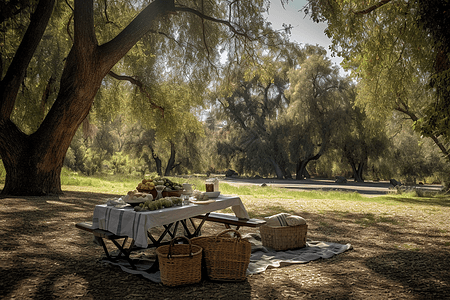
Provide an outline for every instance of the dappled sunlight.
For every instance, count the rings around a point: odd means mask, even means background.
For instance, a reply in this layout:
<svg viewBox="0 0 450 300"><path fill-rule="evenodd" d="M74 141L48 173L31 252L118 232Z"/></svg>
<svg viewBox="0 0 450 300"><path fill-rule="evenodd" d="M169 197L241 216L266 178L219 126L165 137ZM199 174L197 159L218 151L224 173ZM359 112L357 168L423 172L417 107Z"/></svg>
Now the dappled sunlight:
<svg viewBox="0 0 450 300"><path fill-rule="evenodd" d="M299 215L305 218L308 224L307 240L324 241L353 245L353 249L330 259L321 259L309 263L270 269L260 274L249 276L247 282L228 284L205 281L198 285L177 288L177 292L186 295L195 290L228 297L232 288L241 289L245 299L256 298L266 299L339 298L345 299L352 298L363 299L377 297L383 300L399 293L407 294L409 290L421 293L412 284L419 284L426 292L434 288L443 293L447 276L443 268L430 269L417 262L438 263L438 259L444 259L450 249L448 224L449 208L444 206L397 202L393 200L370 198L362 200L348 200L284 197L284 191L275 196L243 195L242 200L252 218L260 218L282 212ZM171 289L151 283L140 277L122 272L116 268L103 265L99 261L103 254L102 248L93 243L91 234L76 229L74 225L78 222L91 220L94 206L105 202L112 194L96 194L77 191L46 198L24 198L20 201L25 207L13 205L11 201L0 202L0 234L3 241L0 257L4 268L0 270L2 278L12 275L4 294L18 298L39 298L43 295L61 298L73 297L97 299L111 290L113 294L122 297L132 294L142 298L157 294L165 295ZM204 226L201 233L215 235L226 229L222 224L211 223ZM404 257L415 261L409 272L402 270L406 262ZM241 234L258 233L258 228L241 228ZM415 269L420 270L414 278L407 279ZM143 287L137 292L128 288L136 285ZM233 212L229 208L221 212ZM30 205L33 209L24 209Z"/></svg>
<svg viewBox="0 0 450 300"><path fill-rule="evenodd" d="M61 277L56 278L53 284L53 293L55 297L64 298L85 297L89 287L89 282L79 275L75 274L68 274Z"/></svg>
<svg viewBox="0 0 450 300"><path fill-rule="evenodd" d="M75 204L74 203L70 203L58 201L46 201L46 203L51 204L57 205L70 206L75 206Z"/></svg>
<svg viewBox="0 0 450 300"><path fill-rule="evenodd" d="M24 299L31 299L36 298L38 293L40 284L42 284L43 279L39 276L34 276L32 277L25 278L27 277L25 277L19 281L18 281L16 285L17 289L12 291L11 290L12 294L16 294L20 295Z"/></svg>
<svg viewBox="0 0 450 300"><path fill-rule="evenodd" d="M445 260L450 260L450 255L448 251L433 251L433 255L428 251L424 252L420 251L412 251L408 249L402 249L398 251L383 253L367 259L366 263L368 267L380 276L395 282L400 286L412 291L424 292L428 293L429 297L433 298L433 293L442 286L449 286L442 281L446 277L448 281L448 270L439 263ZM414 271L418 269L424 270L420 273ZM399 260L398 257L407 258L406 260Z"/></svg>
<svg viewBox="0 0 450 300"><path fill-rule="evenodd" d="M450 198L448 197L439 197L439 196L427 198L428 197L404 197L398 196L390 199L390 200L402 203L418 205L430 206L431 205L435 206L450 207Z"/></svg>
<svg viewBox="0 0 450 300"><path fill-rule="evenodd" d="M446 220L450 212L447 208L438 209L432 208L425 210L420 206L414 205L410 206L400 205L384 205L377 202L360 202L337 200L302 199L293 201L281 199L259 201L260 206L253 208L251 202L246 202L247 198L243 197L243 202L253 213L252 217L257 217L261 218L283 212L303 216L308 222L308 238L342 243L350 243L354 245L362 244L373 247L373 249L394 249L408 247L404 245L412 245L409 249L425 249L431 246L415 240L422 240L425 235L439 240L430 247L436 247L440 245L445 245L445 238L449 236ZM386 242L379 243L380 239Z"/></svg>

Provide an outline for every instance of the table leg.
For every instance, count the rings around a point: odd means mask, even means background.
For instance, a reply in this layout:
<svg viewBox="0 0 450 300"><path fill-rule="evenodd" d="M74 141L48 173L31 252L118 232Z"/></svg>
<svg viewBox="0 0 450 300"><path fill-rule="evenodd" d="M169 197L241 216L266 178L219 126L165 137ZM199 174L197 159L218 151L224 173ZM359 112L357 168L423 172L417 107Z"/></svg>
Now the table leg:
<svg viewBox="0 0 450 300"><path fill-rule="evenodd" d="M164 225L165 230L164 231L157 240L154 238L150 232L151 231L147 231L147 235L150 239L152 242L153 243L146 248L157 247L158 247L163 244L161 243L165 236L169 233L169 235L173 237L174 233L170 232L170 230L174 223L170 223L172 224Z"/></svg>
<svg viewBox="0 0 450 300"><path fill-rule="evenodd" d="M126 242L128 238L124 238L122 245L120 244L114 239L111 240L115 246L116 246L119 251L119 253L117 256L113 257L109 254L108 250L104 241L103 238L100 238L99 241L105 252L107 259L113 262L117 261L117 259L123 255L123 256L128 262L133 269L137 269L133 261L130 257L131 250L134 244L134 239L129 249L124 248Z"/></svg>
<svg viewBox="0 0 450 300"><path fill-rule="evenodd" d="M167 232L171 237L172 239L175 238L178 227L180 221L176 221L175 223L174 230L173 228L172 233L169 229ZM164 225L164 227L168 226L169 225Z"/></svg>
<svg viewBox="0 0 450 300"><path fill-rule="evenodd" d="M195 230L193 234L194 237L199 236L201 229L204 224L210 213L206 213L204 217L201 221L197 228ZM193 221L191 218L191 222L193 223Z"/></svg>

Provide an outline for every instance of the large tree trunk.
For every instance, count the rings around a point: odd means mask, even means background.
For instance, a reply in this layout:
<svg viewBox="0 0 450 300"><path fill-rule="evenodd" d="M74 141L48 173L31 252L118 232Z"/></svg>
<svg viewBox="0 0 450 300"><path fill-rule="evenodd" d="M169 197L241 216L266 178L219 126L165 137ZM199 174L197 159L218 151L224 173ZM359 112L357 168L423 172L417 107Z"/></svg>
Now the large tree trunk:
<svg viewBox="0 0 450 300"><path fill-rule="evenodd" d="M0 155L6 170L6 177L5 184L2 194L19 195L41 195L53 193L61 193L60 175L65 155L68 148L77 129L88 114L94 99L103 79L110 70L152 26L152 21L165 13L173 10L173 1L157 0L151 3L115 38L102 46L98 46L94 30L93 5L93 0L75 0L74 23L74 44L67 58L65 67L61 79L59 94L54 104L39 128L36 132L28 136L23 133L10 120L17 93L25 75L26 68L37 46L36 39L40 40L50 17L54 2L49 0L45 1L41 0L32 18L28 29L4 78L0 84Z"/></svg>
<svg viewBox="0 0 450 300"><path fill-rule="evenodd" d="M296 180L302 180L306 178L309 178L310 176L307 170L306 171L306 167L310 160L308 159L304 159L306 160L300 160L297 162L296 171Z"/></svg>
<svg viewBox="0 0 450 300"><path fill-rule="evenodd" d="M162 162L161 160L156 153L155 153L153 148L151 148L152 156L155 162L157 173L160 176L162 176Z"/></svg>
<svg viewBox="0 0 450 300"><path fill-rule="evenodd" d="M277 178L278 179L283 179L284 173L283 171L277 162L272 158L270 160L274 168Z"/></svg>
<svg viewBox="0 0 450 300"><path fill-rule="evenodd" d="M40 140L25 134L9 119L13 111L17 94L25 77L26 70L41 39L52 13L55 0L46 0L39 2L34 13L32 14L28 28L4 77L0 83L0 155L6 171L5 185L2 194L23 194L27 195L42 194L42 192L36 193L36 187L39 185L38 191L42 189L47 190L55 183L60 186L60 170L46 171L45 164L48 162L41 159L42 154L39 148L34 145ZM61 190L55 189L50 190L57 192Z"/></svg>
<svg viewBox="0 0 450 300"><path fill-rule="evenodd" d="M39 142L21 132L13 123L9 121L2 127L6 130L1 130L2 136L2 141L5 141L9 149L8 155L2 155L3 162L6 172L5 185L2 194L19 195L40 195L52 193L57 193L61 192L60 185L60 174L61 168L54 168L50 171L47 166L53 163L52 158L58 157L58 153L49 153L49 155L42 155L47 152L41 152L42 148L36 146Z"/></svg>
<svg viewBox="0 0 450 300"><path fill-rule="evenodd" d="M179 163L175 164L176 152L175 148L175 144L172 142L170 142L171 148L171 154L169 160L168 160L164 175L167 176L169 176L172 170L181 164L182 163Z"/></svg>
<svg viewBox="0 0 450 300"><path fill-rule="evenodd" d="M365 165L366 164L362 162L358 164L358 166L357 167L355 163L350 163L353 171L354 177L356 182L364 182L363 174L363 170Z"/></svg>
<svg viewBox="0 0 450 300"><path fill-rule="evenodd" d="M296 170L296 180L302 180L306 178L310 178L310 175L306 169L308 163L313 160L318 160L321 156L323 152L324 147L321 147L318 154L314 155L302 160L303 159L299 159L297 163Z"/></svg>

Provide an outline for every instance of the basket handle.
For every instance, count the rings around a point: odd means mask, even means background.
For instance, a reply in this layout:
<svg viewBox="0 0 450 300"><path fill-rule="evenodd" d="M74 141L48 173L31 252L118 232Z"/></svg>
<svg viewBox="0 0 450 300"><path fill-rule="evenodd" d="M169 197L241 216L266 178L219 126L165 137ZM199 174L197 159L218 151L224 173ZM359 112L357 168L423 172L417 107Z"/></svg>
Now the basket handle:
<svg viewBox="0 0 450 300"><path fill-rule="evenodd" d="M234 232L235 236L238 242L239 241L241 240L241 235L239 231L234 229L227 229L216 235L216 241L217 239L218 238L226 233L230 232Z"/></svg>
<svg viewBox="0 0 450 300"><path fill-rule="evenodd" d="M172 247L173 247L175 242L179 240L183 240L188 242L187 243L189 246L189 256L193 257L192 246L191 241L187 238L183 236L178 236L171 240L168 251L167 258L172 258Z"/></svg>

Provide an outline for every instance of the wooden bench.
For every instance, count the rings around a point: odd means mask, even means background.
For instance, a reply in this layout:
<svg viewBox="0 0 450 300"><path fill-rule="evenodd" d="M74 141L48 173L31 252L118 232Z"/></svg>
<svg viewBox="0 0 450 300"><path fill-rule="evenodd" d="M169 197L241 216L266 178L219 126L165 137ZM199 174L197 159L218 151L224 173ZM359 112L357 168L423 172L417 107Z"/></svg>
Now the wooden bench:
<svg viewBox="0 0 450 300"><path fill-rule="evenodd" d="M235 230L237 230L241 227L260 227L260 226L265 224L267 222L266 221L259 219L240 219L234 215L221 213L209 213L209 215L200 215L193 217L195 218L213 222L220 223L224 224L227 229L231 229L230 225L236 226Z"/></svg>
<svg viewBox="0 0 450 300"><path fill-rule="evenodd" d="M122 236L116 235L108 231L100 229L94 229L92 222L83 222L75 224L76 228L92 233L95 237L95 241L99 243L102 246L107 257L111 261L116 261L122 254L130 265L134 268L136 268L131 258L129 257L131 250L129 250L133 247L133 243L128 250L124 248L126 242L128 238L127 236ZM112 257L109 253L105 243L102 239L106 239L112 241L117 248L119 249L119 253L116 257ZM121 245L116 241L119 239L124 239Z"/></svg>

